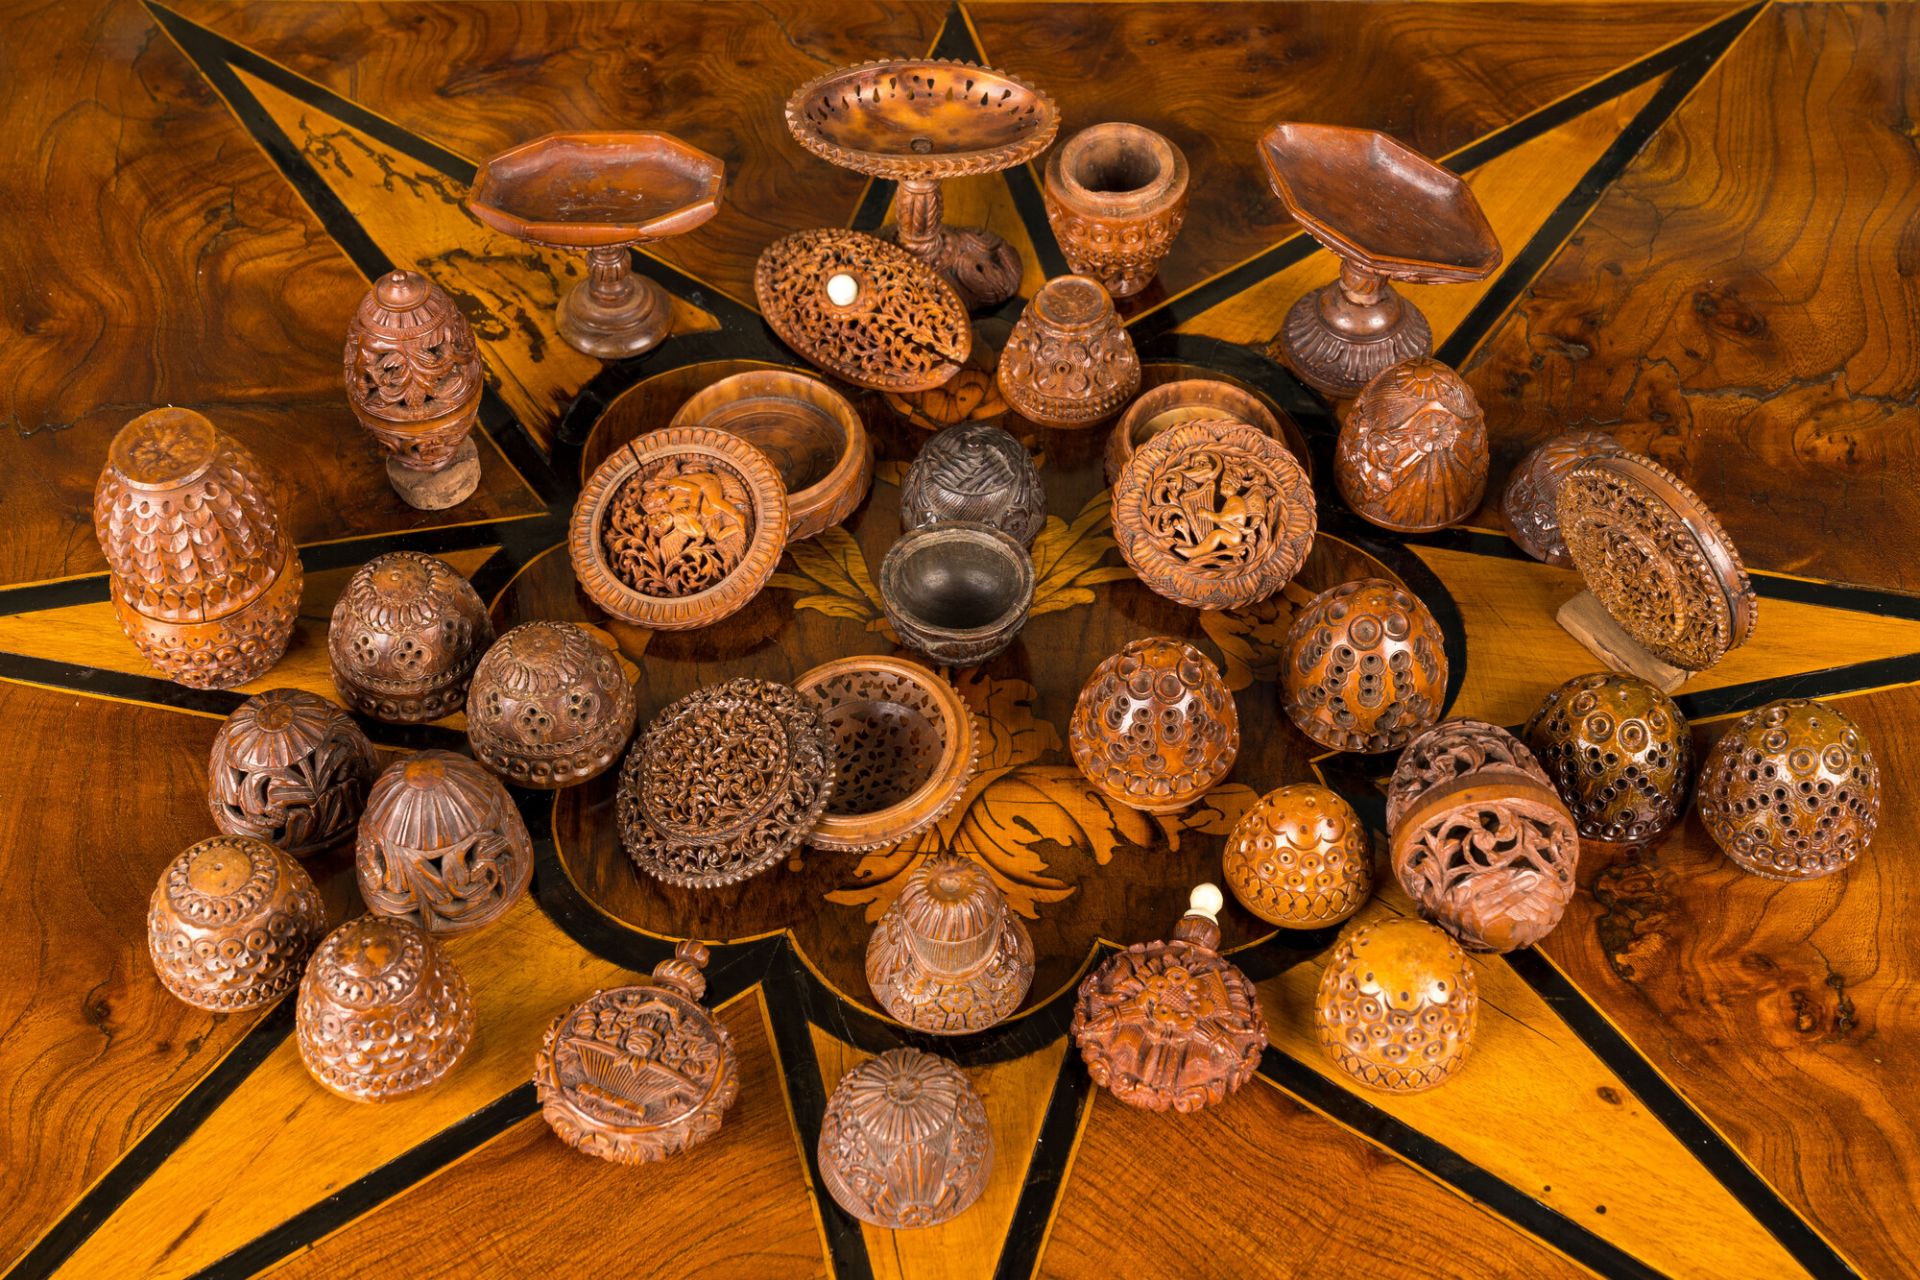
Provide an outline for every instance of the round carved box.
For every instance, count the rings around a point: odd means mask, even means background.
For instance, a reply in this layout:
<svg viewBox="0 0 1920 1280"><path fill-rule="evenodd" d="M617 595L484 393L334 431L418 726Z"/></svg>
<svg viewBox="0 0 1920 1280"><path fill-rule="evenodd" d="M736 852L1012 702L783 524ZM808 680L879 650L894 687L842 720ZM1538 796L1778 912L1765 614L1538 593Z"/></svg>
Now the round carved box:
<svg viewBox="0 0 1920 1280"><path fill-rule="evenodd" d="M450 715L464 707L469 680L495 634L485 607L468 581L443 561L422 553L401 550L376 557L354 573L332 611L327 640L332 679L352 709L380 720L397 723L425 723Z"/></svg>
<svg viewBox="0 0 1920 1280"><path fill-rule="evenodd" d="M1082 980L1070 1028L1093 1080L1130 1106L1188 1113L1219 1103L1252 1078L1269 1038L1253 985L1238 968L1220 956L1217 914L1224 901L1217 887L1205 883L1193 891L1188 913L1176 926L1171 940L1133 945L1113 955Z"/></svg>
<svg viewBox="0 0 1920 1280"><path fill-rule="evenodd" d="M1229 836L1223 854L1223 875L1229 889L1246 909L1268 923L1295 929L1318 928L1339 923L1352 915L1371 895L1374 877L1371 847L1365 826L1347 802L1328 788L1311 783L1277 788L1242 815Z"/></svg>
<svg viewBox="0 0 1920 1280"><path fill-rule="evenodd" d="M1310 480L1288 449L1267 433L1246 423L1227 419L1204 419L1177 425L1151 438L1134 452L1113 491L1113 534L1124 559L1147 587L1179 604L1205 609L1237 608L1260 602L1281 589L1303 565L1316 533L1317 513Z"/></svg>
<svg viewBox="0 0 1920 1280"><path fill-rule="evenodd" d="M718 1131L739 1090L738 1066L728 1033L699 1002L705 991L706 948L698 942L680 941L674 957L655 965L651 982L600 991L554 1020L535 1055L533 1079L544 1117L554 1132L577 1151L616 1163L633 1165L664 1159L708 1139Z"/></svg>
<svg viewBox="0 0 1920 1280"><path fill-rule="evenodd" d="M1869 845L1880 817L1880 769L1863 733L1849 716L1830 704L1795 697L1771 702L1743 715L1709 750L1698 784L1698 807L1703 824L1720 848L1745 871L1775 880L1801 880L1824 876L1850 865Z"/></svg>
<svg viewBox="0 0 1920 1280"><path fill-rule="evenodd" d="M1165 636L1132 641L1096 667L1078 696L1069 726L1069 745L1076 765L1094 786L1121 803L1151 813L1180 812L1222 780L1231 769L1239 749L1238 713L1231 694L1215 666L1194 646Z"/></svg>
<svg viewBox="0 0 1920 1280"><path fill-rule="evenodd" d="M546 789L568 786L595 777L614 763L632 735L637 717L637 701L614 649L581 626L566 622L534 621L509 630L486 652L474 673L467 698L468 736L475 758L514 785Z"/></svg>
<svg viewBox="0 0 1920 1280"><path fill-rule="evenodd" d="M1033 423L1058 428L1088 427L1113 415L1137 392L1143 375L1130 337L1122 326L1110 296L1098 280L1081 274L1054 278L1043 284L1021 315L1002 350L996 376L1002 392L1013 409Z"/></svg>
<svg viewBox="0 0 1920 1280"><path fill-rule="evenodd" d="M1034 975L1034 949L1030 934L983 866L957 854L940 854L927 858L911 876L870 937L866 955L866 977L875 996L890 1015L913 1029L944 1035L985 1030L1012 1015L1026 995Z"/></svg>
<svg viewBox="0 0 1920 1280"><path fill-rule="evenodd" d="M1423 603L1390 580L1370 578L1347 582L1321 593L1298 612L1287 635L1282 704L1293 723L1311 739L1334 749L1373 753L1397 750L1438 719L1445 696L1448 666L1441 629Z"/></svg>
<svg viewBox="0 0 1920 1280"><path fill-rule="evenodd" d="M312 1077L332 1091L352 1101L379 1102L411 1095L434 1085L455 1067L472 1043L476 1022L468 985L431 936L418 925L403 919L368 914L338 927L321 942L301 981L296 1011L296 1035L301 1058Z"/></svg>
<svg viewBox="0 0 1920 1280"><path fill-rule="evenodd" d="M455 934L477 929L501 917L525 894L531 879L533 857L529 831L503 786L472 759L445 751L427 749L393 764L375 780L359 830L356 851L358 882L369 911L407 919L436 934Z"/></svg>
<svg viewBox="0 0 1920 1280"><path fill-rule="evenodd" d="M1548 777L1523 743L1503 729L1475 720L1455 718L1421 735L1403 752L1389 784L1387 813L1394 873L1422 913L1470 949L1505 952L1535 944L1557 925L1574 892L1579 843L1572 818Z"/></svg>
<svg viewBox="0 0 1920 1280"><path fill-rule="evenodd" d="M1477 981L1473 966L1459 945L1436 927L1413 919L1389 918L1351 930L1333 951L1318 987L1313 1019L1322 1046L1336 1064L1362 1084L1387 1091L1414 1092L1438 1086L1459 1070L1468 1055L1477 1021Z"/></svg>
<svg viewBox="0 0 1920 1280"><path fill-rule="evenodd" d="M1522 734L1572 813L1584 847L1611 854L1652 843L1682 819L1693 774L1693 747L1687 722L1672 698L1645 680L1626 674L1603 672L1576 677L1551 691L1527 723Z"/></svg>
<svg viewBox="0 0 1920 1280"><path fill-rule="evenodd" d="M836 790L832 740L818 710L804 695L776 682L742 677L689 694L664 708L648 726L623 763L618 790L618 821L623 845L640 870L670 885L711 889L741 881L770 868L797 846L819 819Z"/></svg>
<svg viewBox="0 0 1920 1280"><path fill-rule="evenodd" d="M1438 360L1422 357L1394 363L1373 377L1360 392L1339 433L1335 456L1335 479L1342 496L1356 513L1380 527L1403 532L1427 532L1453 524L1476 512L1484 494L1489 463L1486 420L1469 386L1450 368Z"/></svg>
<svg viewBox="0 0 1920 1280"><path fill-rule="evenodd" d="M1553 565L1570 568L1572 560L1560 531L1556 497L1563 477L1575 466L1589 458L1618 456L1626 451L1613 436L1598 430L1581 430L1552 437L1528 453L1512 473L1502 497L1502 518L1512 538L1530 557Z"/></svg>
<svg viewBox="0 0 1920 1280"><path fill-rule="evenodd" d="M364 808L368 788L379 766L375 751L355 722L335 704L302 689L273 689L248 699L223 724L215 737L209 761L209 807L215 824L222 832L265 840L299 857L325 849L352 833Z"/></svg>
<svg viewBox="0 0 1920 1280"><path fill-rule="evenodd" d="M939 1057L911 1048L899 1048L862 1062L843 1076L827 1101L817 1151L822 1182L842 1209L864 1222L892 1230L937 1226L971 1207L985 1189L992 1163L992 1139L984 1103L961 1069Z"/></svg>
<svg viewBox="0 0 1920 1280"><path fill-rule="evenodd" d="M171 993L192 1005L217 1012L238 1012L271 1003L293 988L309 955L325 930L324 906L307 872L285 852L263 841L241 836L219 836L198 842L176 857L163 873L151 898L148 920L149 952L158 976Z"/></svg>
<svg viewBox="0 0 1920 1280"><path fill-rule="evenodd" d="M993 525L1026 546L1031 545L1046 519L1044 487L1032 455L1009 432L988 423L963 423L938 432L923 445L902 482L900 504L902 529L908 531L951 521L975 521Z"/></svg>

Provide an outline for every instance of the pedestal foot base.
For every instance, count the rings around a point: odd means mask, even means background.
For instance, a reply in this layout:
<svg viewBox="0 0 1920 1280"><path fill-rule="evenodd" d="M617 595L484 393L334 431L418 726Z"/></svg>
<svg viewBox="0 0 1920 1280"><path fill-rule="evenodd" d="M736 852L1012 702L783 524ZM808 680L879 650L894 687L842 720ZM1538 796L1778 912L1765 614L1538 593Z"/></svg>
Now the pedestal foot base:
<svg viewBox="0 0 1920 1280"><path fill-rule="evenodd" d="M1667 663L1650 653L1622 629L1591 592L1583 591L1565 603L1555 617L1563 628L1611 669L1637 676L1667 693L1673 692L1695 673Z"/></svg>
<svg viewBox="0 0 1920 1280"><path fill-rule="evenodd" d="M933 258L923 258L952 284L969 310L996 306L1017 294L1023 273L1023 265L1017 251L1001 236L984 228L941 227L940 250ZM890 226L882 232L884 239L897 240L897 227Z"/></svg>
<svg viewBox="0 0 1920 1280"><path fill-rule="evenodd" d="M594 296L589 281L576 285L562 298L558 314L558 327L564 339L575 348L598 358L611 360L639 355L655 347L672 332L671 303L664 289L650 278L630 273L624 277L620 299L608 305Z"/></svg>
<svg viewBox="0 0 1920 1280"><path fill-rule="evenodd" d="M1399 318L1382 330L1359 338L1342 332L1328 324L1320 295L1342 287L1336 282L1305 294L1290 309L1281 330L1271 342L1275 352L1305 383L1327 396L1344 399L1353 398L1377 373L1402 360L1429 355L1433 347L1430 326L1420 311L1404 298L1398 299Z"/></svg>
<svg viewBox="0 0 1920 1280"><path fill-rule="evenodd" d="M450 463L440 471L421 471L406 467L393 457L387 458L386 469L392 487L412 507L422 510L443 510L460 504L475 492L480 481L481 471L477 447L470 435L458 446Z"/></svg>

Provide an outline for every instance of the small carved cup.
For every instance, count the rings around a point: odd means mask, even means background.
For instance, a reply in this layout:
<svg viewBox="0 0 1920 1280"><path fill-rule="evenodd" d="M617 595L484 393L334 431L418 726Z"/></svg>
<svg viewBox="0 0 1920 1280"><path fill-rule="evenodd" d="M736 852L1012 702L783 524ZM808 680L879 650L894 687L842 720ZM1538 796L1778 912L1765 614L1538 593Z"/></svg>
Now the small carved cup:
<svg viewBox="0 0 1920 1280"><path fill-rule="evenodd" d="M1052 153L1045 172L1044 195L1049 222L1073 271L1098 278L1115 298L1131 296L1148 287L1182 227L1187 207L1189 169L1185 155L1168 138L1136 124L1116 122L1097 125L1076 133Z"/></svg>

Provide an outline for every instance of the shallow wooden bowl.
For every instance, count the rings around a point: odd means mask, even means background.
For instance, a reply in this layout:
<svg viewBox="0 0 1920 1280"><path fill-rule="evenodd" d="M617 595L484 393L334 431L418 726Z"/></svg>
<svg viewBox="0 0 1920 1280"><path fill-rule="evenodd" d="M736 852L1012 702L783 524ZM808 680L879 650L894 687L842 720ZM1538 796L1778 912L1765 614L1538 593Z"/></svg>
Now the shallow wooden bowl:
<svg viewBox="0 0 1920 1280"><path fill-rule="evenodd" d="M940 663L957 666L982 664L1010 646L1027 619L1037 575L1028 550L1004 531L983 523L954 521L907 532L890 549L881 564L879 582L884 612L902 642Z"/></svg>

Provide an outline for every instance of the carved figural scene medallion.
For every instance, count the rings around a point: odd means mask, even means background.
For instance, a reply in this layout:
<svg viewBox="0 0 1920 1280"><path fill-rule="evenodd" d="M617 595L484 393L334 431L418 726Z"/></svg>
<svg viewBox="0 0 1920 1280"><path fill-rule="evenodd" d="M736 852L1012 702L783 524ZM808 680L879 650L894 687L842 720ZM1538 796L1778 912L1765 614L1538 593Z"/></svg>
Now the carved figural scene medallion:
<svg viewBox="0 0 1920 1280"><path fill-rule="evenodd" d="M1216 666L1195 646L1168 637L1151 637L1131 642L1097 666L1078 696L1069 726L1069 749L1081 773L1099 790L1124 805L1151 813L1174 813L1184 809L1226 777L1237 756L1240 744L1238 710Z"/></svg>
<svg viewBox="0 0 1920 1280"><path fill-rule="evenodd" d="M1165 136L1135 124L1109 121L1079 131L1054 150L1045 169L1043 193L1049 222L1072 271L1099 279L1115 298L1134 296L1149 285L1183 225L1187 207L1189 168L1185 154Z"/></svg>
<svg viewBox="0 0 1920 1280"><path fill-rule="evenodd" d="M221 725L210 753L208 803L215 825L225 833L263 839L299 857L320 851L351 835L361 815L378 762L373 748L354 720L333 703L301 689L273 689L248 699Z"/></svg>
<svg viewBox="0 0 1920 1280"><path fill-rule="evenodd" d="M484 604L467 580L442 560L419 552L397 550L374 558L354 573L333 609L326 638L333 681L348 705L367 716L394 723L423 723L446 717L464 707L470 678L495 634Z"/></svg>
<svg viewBox="0 0 1920 1280"><path fill-rule="evenodd" d="M199 413L163 407L135 417L116 435L94 491L93 526L108 565L110 594L121 627L145 659L169 679L195 689L226 689L262 677L285 652L295 625L303 583L302 566L290 534L280 518L269 480L252 456Z"/></svg>
<svg viewBox="0 0 1920 1280"><path fill-rule="evenodd" d="M482 363L470 324L444 289L416 271L394 270L379 278L364 296L349 324L344 355L344 375L348 400L360 424L388 455L386 467L390 483L403 499L418 509L437 510L455 506L473 494L481 478L478 452L472 436L484 383Z"/></svg>
<svg viewBox="0 0 1920 1280"><path fill-rule="evenodd" d="M1399 749L1438 719L1445 698L1448 670L1442 631L1422 601L1386 579L1370 578L1344 583L1319 594L1297 614L1287 634L1282 700L1289 718L1309 738L1333 749L1373 753Z"/></svg>
<svg viewBox="0 0 1920 1280"><path fill-rule="evenodd" d="M545 1121L563 1141L582 1153L620 1164L636 1165L667 1158L714 1136L740 1088L738 1065L727 1030L700 1004L706 985L702 971L709 955L698 942L680 941L674 957L655 965L651 982L600 991L554 1020L535 1056L533 1079Z"/></svg>
<svg viewBox="0 0 1920 1280"><path fill-rule="evenodd" d="M421 927L405 919L368 914L338 927L323 940L301 980L296 1012L296 1036L301 1059L314 1079L335 1093L352 1101L381 1102L415 1094L442 1080L468 1051L477 1025L468 985L434 939Z"/></svg>
<svg viewBox="0 0 1920 1280"><path fill-rule="evenodd" d="M1258 428L1224 418L1184 423L1155 436L1135 451L1113 492L1113 531L1121 554L1143 583L1159 594L1189 607L1206 609L1241 608L1264 600L1282 588L1303 565L1316 532L1317 514L1310 481L1287 447Z"/></svg>
<svg viewBox="0 0 1920 1280"><path fill-rule="evenodd" d="M1034 977L1034 947L1029 933L985 868L960 854L935 854L921 863L878 923L867 945L865 967L869 987L888 1014L915 1030L947 1035L985 1030L1010 1016L1024 999Z"/></svg>
<svg viewBox="0 0 1920 1280"><path fill-rule="evenodd" d="M170 993L194 1006L217 1012L237 1012L266 1005L292 990L326 926L323 902L305 870L285 852L263 841L242 836L219 836L198 842L174 859L163 873L151 898L148 920L149 952L157 974Z"/></svg>
<svg viewBox="0 0 1920 1280"><path fill-rule="evenodd" d="M1033 423L1058 428L1082 428L1108 419L1138 391L1142 375L1135 349L1104 286L1088 276L1070 275L1047 280L1022 313L1002 350L996 377L1009 406Z"/></svg>
<svg viewBox="0 0 1920 1280"><path fill-rule="evenodd" d="M902 644L941 664L962 667L983 664L1010 647L1027 619L1036 585L1035 565L1027 548L999 528L978 522L952 521L908 531L889 549L879 568L879 587L884 614Z"/></svg>
<svg viewBox="0 0 1920 1280"><path fill-rule="evenodd" d="M1479 721L1458 719L1445 722L1417 738L1403 753L1389 784L1388 817L1394 873L1423 915L1472 950L1505 952L1537 943L1557 925L1574 892L1579 843L1572 817L1545 773L1524 744L1503 729Z"/></svg>
<svg viewBox="0 0 1920 1280"><path fill-rule="evenodd" d="M1348 803L1332 790L1315 784L1298 784L1273 790L1243 814L1229 835L1223 854L1223 875L1229 889L1247 910L1270 924L1297 929L1321 928L1349 918L1371 895L1374 878L1371 844L1365 826Z"/></svg>
<svg viewBox="0 0 1920 1280"><path fill-rule="evenodd" d="M1850 717L1832 705L1812 699L1794 698L1773 701L1744 715L1725 732L1708 753L1699 781L1698 806L1703 825L1722 850L1744 870L1770 879L1801 880L1822 877L1849 866L1868 847L1879 821L1881 772L1864 734Z"/></svg>
<svg viewBox="0 0 1920 1280"><path fill-rule="evenodd" d="M1596 430L1580 430L1552 437L1528 453L1513 471L1501 498L1502 518L1512 538L1531 558L1560 567L1571 567L1572 560L1560 531L1556 497L1562 480L1571 469L1588 458L1617 456L1627 451L1611 434Z"/></svg>
<svg viewBox="0 0 1920 1280"><path fill-rule="evenodd" d="M795 848L814 826L836 792L834 748L828 729L814 703L795 689L770 681L741 677L687 695L665 708L647 727L622 766L618 791L618 822L623 845L641 871L668 884L704 890L735 883L768 870Z"/></svg>
<svg viewBox="0 0 1920 1280"><path fill-rule="evenodd" d="M843 1076L827 1101L817 1151L821 1180L839 1207L863 1222L891 1230L937 1226L966 1211L983 1193L992 1167L992 1140L985 1105L963 1071L946 1060L912 1048L898 1048L862 1062Z"/></svg>
<svg viewBox="0 0 1920 1280"><path fill-rule="evenodd" d="M1390 918L1349 930L1336 947L1323 972L1313 1014L1315 1030L1329 1057L1350 1076L1369 1087L1395 1092L1417 1092L1442 1084L1460 1069L1468 1055L1476 1026L1479 1001L1474 967L1461 947L1443 931L1416 919Z"/></svg>
<svg viewBox="0 0 1920 1280"><path fill-rule="evenodd" d="M1485 418L1470 388L1450 367L1432 358L1414 358L1387 367L1361 390L1340 430L1335 455L1335 479L1342 496L1356 513L1380 527L1403 532L1427 532L1457 523L1479 509L1490 463Z"/></svg>
<svg viewBox="0 0 1920 1280"><path fill-rule="evenodd" d="M1576 677L1553 690L1529 719L1522 734L1573 815L1584 848L1607 854L1652 844L1682 819L1693 778L1694 756L1689 725L1672 699L1650 683L1629 674L1603 672Z"/></svg>
<svg viewBox="0 0 1920 1280"><path fill-rule="evenodd" d="M1217 914L1225 902L1216 886L1203 883L1192 892L1189 911L1175 927L1171 940L1132 945L1109 958L1080 983L1070 1030L1094 1081L1131 1106L1189 1113L1221 1102L1252 1078L1269 1037L1252 982L1221 955Z"/></svg>
<svg viewBox="0 0 1920 1280"><path fill-rule="evenodd" d="M997 426L984 423L965 423L942 430L922 445L900 488L901 528L909 531L951 520L991 524L1025 546L1030 546L1046 521L1045 496L1039 470L1033 458L1014 436Z"/></svg>
<svg viewBox="0 0 1920 1280"><path fill-rule="evenodd" d="M501 917L525 894L531 878L533 857L529 831L503 785L469 758L441 750L425 750L392 764L375 782L359 830L355 856L361 894L372 913L409 919L435 934L456 934L481 927Z"/></svg>
<svg viewBox="0 0 1920 1280"><path fill-rule="evenodd" d="M514 785L547 789L576 784L602 773L616 761L632 735L637 717L637 700L614 648L581 626L566 622L536 621L519 625L500 637L482 658L470 684L467 712L468 739L476 760Z"/></svg>
<svg viewBox="0 0 1920 1280"><path fill-rule="evenodd" d="M766 585L786 543L789 520L785 483L765 453L739 436L705 427L677 427L655 432L621 446L594 471L575 502L567 543L576 578L590 599L615 618L659 631L708 626L738 611Z"/></svg>

